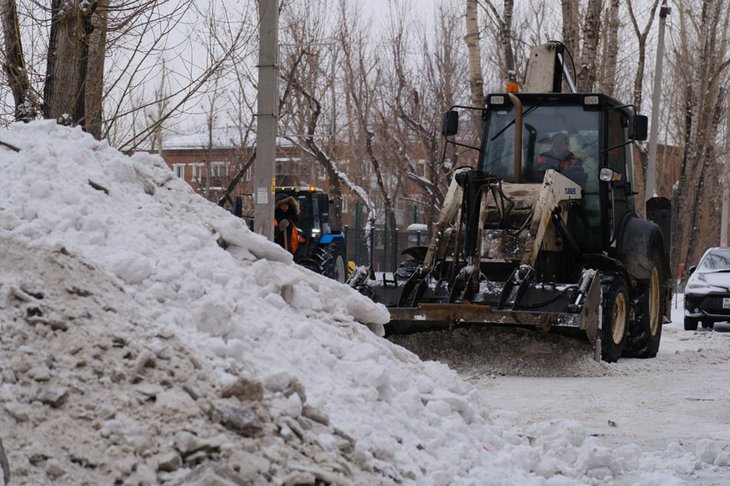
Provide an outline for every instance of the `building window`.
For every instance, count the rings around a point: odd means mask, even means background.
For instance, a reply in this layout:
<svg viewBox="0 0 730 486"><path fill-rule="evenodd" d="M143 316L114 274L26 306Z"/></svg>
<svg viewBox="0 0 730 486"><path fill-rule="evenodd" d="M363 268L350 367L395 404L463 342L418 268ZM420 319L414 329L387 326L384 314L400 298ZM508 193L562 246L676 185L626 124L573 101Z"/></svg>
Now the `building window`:
<svg viewBox="0 0 730 486"><path fill-rule="evenodd" d="M343 214L348 212L348 198L346 197L342 197L341 200L341 211Z"/></svg>
<svg viewBox="0 0 730 486"><path fill-rule="evenodd" d="M250 181L252 177L252 169L250 165L246 170L244 174L244 180L246 181Z"/></svg>
<svg viewBox="0 0 730 486"><path fill-rule="evenodd" d="M228 173L228 162L211 162L211 177L227 177Z"/></svg>
<svg viewBox="0 0 730 486"><path fill-rule="evenodd" d="M173 170L175 174L178 178L180 178L184 179L185 171L185 164L173 164Z"/></svg>
<svg viewBox="0 0 730 486"><path fill-rule="evenodd" d="M201 178L201 168L203 164L201 163L196 163L191 165L193 170L192 176L194 180L200 180Z"/></svg>

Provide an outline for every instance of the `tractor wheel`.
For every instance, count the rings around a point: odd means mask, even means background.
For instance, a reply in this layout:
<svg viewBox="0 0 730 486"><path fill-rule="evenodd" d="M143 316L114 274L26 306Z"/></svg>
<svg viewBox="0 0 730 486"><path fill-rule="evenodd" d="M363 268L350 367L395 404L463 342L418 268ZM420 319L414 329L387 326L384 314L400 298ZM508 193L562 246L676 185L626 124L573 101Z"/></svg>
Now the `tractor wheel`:
<svg viewBox="0 0 730 486"><path fill-rule="evenodd" d="M695 318L685 317L684 322L684 329L687 330L692 331L696 331L698 327L698 319Z"/></svg>
<svg viewBox="0 0 730 486"><path fill-rule="evenodd" d="M629 331L624 355L629 357L642 358L654 358L658 351L661 339L666 293L665 282L659 252L655 249L652 255L652 263L649 281L641 284L635 309L636 318Z"/></svg>
<svg viewBox="0 0 730 486"><path fill-rule="evenodd" d="M601 337L602 359L607 362L616 362L622 354L626 341L628 327L629 305L629 292L625 279L619 275L615 275L603 284L602 323L602 333Z"/></svg>
<svg viewBox="0 0 730 486"><path fill-rule="evenodd" d="M343 283L345 282L347 277L347 273L343 256L338 252L334 261L334 274L332 278L338 282Z"/></svg>
<svg viewBox="0 0 730 486"><path fill-rule="evenodd" d="M314 264L312 270L325 276L333 279L343 284L346 279L346 269L344 260L339 247L335 242L326 246L320 247L316 249L311 260Z"/></svg>

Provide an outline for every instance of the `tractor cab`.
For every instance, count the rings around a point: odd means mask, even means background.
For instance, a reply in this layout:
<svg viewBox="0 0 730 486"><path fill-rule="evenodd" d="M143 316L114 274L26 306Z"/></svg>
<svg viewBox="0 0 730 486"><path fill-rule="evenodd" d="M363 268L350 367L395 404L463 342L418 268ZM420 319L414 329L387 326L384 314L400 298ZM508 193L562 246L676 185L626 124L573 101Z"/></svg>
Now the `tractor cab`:
<svg viewBox="0 0 730 486"><path fill-rule="evenodd" d="M581 213L575 221L581 226L579 233L584 250L598 250L607 248L613 241L624 216L634 212L631 141L646 139L646 117L635 115L633 109L608 96L599 94L555 93L498 93L487 96L487 105L482 114L483 129L479 151L478 169L508 183L521 184L542 184L547 170L555 170L580 186Z"/></svg>
<svg viewBox="0 0 730 486"><path fill-rule="evenodd" d="M302 187L276 187L276 197L282 194L293 197L298 202L300 211L299 218L297 225L301 239L318 241L323 236L331 233L329 217L329 199L327 194L314 186L304 186Z"/></svg>
<svg viewBox="0 0 730 486"><path fill-rule="evenodd" d="M296 200L299 206L298 222L296 224L299 242L294 258L296 262L316 272L343 282L346 276L345 264L346 258L346 249L344 235L338 231L333 232L330 221L330 200L328 194L314 186L288 186L284 187L276 187L276 193L277 199L280 195L291 196Z"/></svg>

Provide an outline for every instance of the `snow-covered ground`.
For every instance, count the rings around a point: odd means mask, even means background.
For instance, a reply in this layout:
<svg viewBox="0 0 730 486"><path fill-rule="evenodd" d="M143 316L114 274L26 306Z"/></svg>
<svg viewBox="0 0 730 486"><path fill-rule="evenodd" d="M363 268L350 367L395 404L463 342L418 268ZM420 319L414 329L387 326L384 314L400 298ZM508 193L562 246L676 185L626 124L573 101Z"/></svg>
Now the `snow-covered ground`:
<svg viewBox="0 0 730 486"><path fill-rule="evenodd" d="M0 147L3 188L0 192L0 368L0 432L13 484L495 484L575 485L582 484L687 484L727 479L730 461L727 434L718 422L717 433L697 427L694 435L666 434L667 444L603 432L598 426L603 420L611 430L622 430L642 418L622 416L619 404L630 401L661 417L684 400L683 394L660 403L645 400L656 379L652 362L659 363L661 374L694 360L681 358L696 345L685 341L685 332L666 327L664 346L655 360L601 364L586 360L579 344L567 352L581 379L614 380L605 390L608 402L597 397L595 414L588 411L573 389L561 394L551 381L522 382L474 361L453 366L422 360L408 350L379 337L388 312L348 288L295 266L286 252L249 231L241 221L196 195L155 156L139 155L130 158L81 132L46 121L13 125L0 139L21 148L19 154ZM715 368L693 367L709 384L716 376L719 389L728 362L717 333L696 333ZM519 335L506 337L545 356L560 344ZM706 418L698 414L687 418L701 425ZM516 369L536 369L534 363L518 365ZM691 389L687 396L705 398ZM530 407L524 397L536 397Z"/></svg>

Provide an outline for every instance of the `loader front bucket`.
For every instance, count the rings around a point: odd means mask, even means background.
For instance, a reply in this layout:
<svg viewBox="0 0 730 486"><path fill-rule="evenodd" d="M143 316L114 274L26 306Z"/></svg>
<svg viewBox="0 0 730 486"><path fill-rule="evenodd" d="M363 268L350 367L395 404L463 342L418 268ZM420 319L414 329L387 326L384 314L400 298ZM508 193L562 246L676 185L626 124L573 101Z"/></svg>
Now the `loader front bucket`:
<svg viewBox="0 0 730 486"><path fill-rule="evenodd" d="M551 297L550 290L538 289L544 297L538 302L528 298L508 306L501 306L497 304L462 302L455 303L423 302L411 307L389 307L391 321L385 326L386 334L400 334L439 329L447 329L466 324L478 325L515 326L530 328L543 332L552 331L581 336L587 339L593 344L596 358L600 360L600 311L601 289L598 273L592 274L585 288L581 289L578 285L566 286L558 286L553 290L555 294Z"/></svg>

